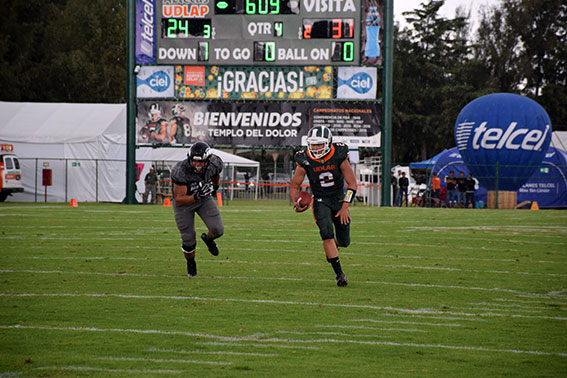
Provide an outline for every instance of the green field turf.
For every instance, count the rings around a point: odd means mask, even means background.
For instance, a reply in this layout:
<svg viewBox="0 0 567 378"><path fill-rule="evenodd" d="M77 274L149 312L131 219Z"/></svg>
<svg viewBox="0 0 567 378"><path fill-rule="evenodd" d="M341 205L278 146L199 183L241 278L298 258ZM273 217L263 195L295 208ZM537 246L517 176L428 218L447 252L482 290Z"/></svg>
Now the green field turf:
<svg viewBox="0 0 567 378"><path fill-rule="evenodd" d="M210 256L200 239L197 248L198 278L188 279L171 207L80 203L76 209L63 204L3 203L0 208L0 377L134 377L171 376L228 377L566 377L567 371L567 211L431 209L353 207L352 246L340 251L341 262L350 282L347 288L337 288L331 266L326 262L317 230L310 212L295 214L286 202L233 202L221 209L226 229L219 242L220 256ZM198 220L197 234L205 230Z"/></svg>

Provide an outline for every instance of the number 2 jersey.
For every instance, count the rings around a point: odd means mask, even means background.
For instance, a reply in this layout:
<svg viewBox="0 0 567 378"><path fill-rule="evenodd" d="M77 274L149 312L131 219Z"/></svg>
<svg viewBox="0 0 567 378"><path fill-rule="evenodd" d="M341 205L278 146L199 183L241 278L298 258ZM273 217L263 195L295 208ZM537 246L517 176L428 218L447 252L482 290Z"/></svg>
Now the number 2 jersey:
<svg viewBox="0 0 567 378"><path fill-rule="evenodd" d="M179 185L188 186L187 194L190 195L195 194L199 189L200 184L212 183L214 178L221 173L223 166L223 162L221 158L215 155L211 155L202 175L195 173L191 166L188 158L179 162L173 167L171 175L172 183Z"/></svg>
<svg viewBox="0 0 567 378"><path fill-rule="evenodd" d="M332 143L330 152L321 159L314 159L306 148L297 152L294 157L295 162L305 170L310 183L311 189L315 197L324 198L344 196L344 177L339 166L349 157L349 147L342 143Z"/></svg>

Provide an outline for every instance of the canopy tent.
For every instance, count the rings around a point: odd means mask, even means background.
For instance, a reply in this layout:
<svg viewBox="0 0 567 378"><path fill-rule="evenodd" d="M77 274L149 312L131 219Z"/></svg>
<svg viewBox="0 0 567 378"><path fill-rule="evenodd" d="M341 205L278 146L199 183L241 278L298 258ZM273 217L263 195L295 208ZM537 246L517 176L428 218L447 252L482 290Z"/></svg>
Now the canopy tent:
<svg viewBox="0 0 567 378"><path fill-rule="evenodd" d="M2 117L0 124L0 143L9 143L14 145L14 152L20 159L22 169L24 192L8 197L8 201L31 201L46 200L52 202L66 202L73 198L82 201L120 202L125 198L126 174L126 104L22 103L0 102L0 113ZM138 175L142 177L155 160L168 161L181 160L186 157L187 149L175 148L152 149L148 148L136 149L136 161L143 164L144 168ZM260 163L216 150L227 166L257 167ZM43 169L52 169L53 185L48 187L42 187L42 173ZM143 179L137 182L137 192L144 192ZM138 193L137 199L142 200Z"/></svg>
<svg viewBox="0 0 567 378"><path fill-rule="evenodd" d="M436 163L439 157L447 151L448 150L444 150L444 151L438 154L431 158L421 162L418 162L410 163L410 168L413 169L429 169L433 167Z"/></svg>
<svg viewBox="0 0 567 378"><path fill-rule="evenodd" d="M567 156L566 152L550 145L541 166L517 192L517 199L518 203L526 201L537 201L540 208L544 208L567 207ZM446 187L443 178L449 175L449 171L454 171L455 176L459 176L462 171L466 177L469 171L460 154L457 147L445 150L431 159L434 163L423 167L431 170L431 172L437 172L438 176L442 178L442 187ZM487 190L477 182L474 200L486 202ZM427 183L429 188L430 182Z"/></svg>

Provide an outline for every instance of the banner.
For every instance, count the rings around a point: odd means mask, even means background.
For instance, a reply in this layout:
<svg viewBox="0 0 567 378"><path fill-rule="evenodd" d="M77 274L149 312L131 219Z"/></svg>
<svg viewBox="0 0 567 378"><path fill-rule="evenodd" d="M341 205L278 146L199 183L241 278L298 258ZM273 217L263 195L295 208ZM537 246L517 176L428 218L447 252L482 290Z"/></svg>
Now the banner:
<svg viewBox="0 0 567 378"><path fill-rule="evenodd" d="M376 99L377 87L377 69L374 67L338 67L337 99Z"/></svg>
<svg viewBox="0 0 567 378"><path fill-rule="evenodd" d="M275 67L229 66L175 66L175 97L185 99L193 98L198 99L236 99L281 100L332 99L333 75L333 66Z"/></svg>
<svg viewBox="0 0 567 378"><path fill-rule="evenodd" d="M174 97L173 72L173 66L142 66L137 75L137 98L170 98Z"/></svg>
<svg viewBox="0 0 567 378"><path fill-rule="evenodd" d="M155 5L155 0L136 0L136 64L156 64L155 47L156 42L155 33L155 20L156 16Z"/></svg>
<svg viewBox="0 0 567 378"><path fill-rule="evenodd" d="M374 103L347 104L341 103L311 102L287 102L277 103L255 102L236 102L230 103L193 101L189 102L139 102L137 109L137 144L154 146L165 145L185 145L200 141L204 141L214 146L224 145L235 146L283 146L287 147L305 145L304 139L311 126L324 125L330 128L333 134L333 140L344 142L352 148L360 146L371 147L379 147L381 108Z"/></svg>
<svg viewBox="0 0 567 378"><path fill-rule="evenodd" d="M361 65L381 65L383 61L382 44L384 32L384 0L363 0L362 14L361 43Z"/></svg>

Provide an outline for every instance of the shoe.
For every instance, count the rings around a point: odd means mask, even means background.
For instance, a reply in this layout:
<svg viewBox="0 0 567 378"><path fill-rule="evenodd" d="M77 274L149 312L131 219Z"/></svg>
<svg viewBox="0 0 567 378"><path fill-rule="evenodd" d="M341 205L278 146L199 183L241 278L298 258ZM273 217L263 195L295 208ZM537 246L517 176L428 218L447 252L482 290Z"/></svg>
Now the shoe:
<svg viewBox="0 0 567 378"><path fill-rule="evenodd" d="M201 239L204 241L207 246L209 251L213 256L217 256L219 255L219 251L217 246L214 240L209 239L208 235L206 233L202 233L201 235Z"/></svg>
<svg viewBox="0 0 567 378"><path fill-rule="evenodd" d="M194 259L192 260L187 260L187 276L190 277L197 277L197 272L196 263Z"/></svg>
<svg viewBox="0 0 567 378"><path fill-rule="evenodd" d="M336 278L337 286L341 287L345 287L348 285L348 281L346 277L342 272L341 274L337 275Z"/></svg>

